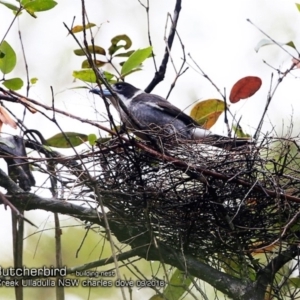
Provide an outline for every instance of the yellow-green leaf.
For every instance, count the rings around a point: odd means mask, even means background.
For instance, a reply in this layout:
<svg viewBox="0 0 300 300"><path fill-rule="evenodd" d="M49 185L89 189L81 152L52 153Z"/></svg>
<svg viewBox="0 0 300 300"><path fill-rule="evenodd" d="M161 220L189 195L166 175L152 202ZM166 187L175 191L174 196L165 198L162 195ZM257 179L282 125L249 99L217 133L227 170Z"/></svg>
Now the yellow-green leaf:
<svg viewBox="0 0 300 300"><path fill-rule="evenodd" d="M190 116L204 128L209 129L215 124L219 117L225 109L224 101L217 99L209 99L200 102L195 105L192 109Z"/></svg>
<svg viewBox="0 0 300 300"><path fill-rule="evenodd" d="M122 74L122 78L123 78L135 72L140 71L143 69L139 67L140 68L136 68L130 71L123 75Z"/></svg>
<svg viewBox="0 0 300 300"><path fill-rule="evenodd" d="M233 128L235 135L236 136L240 138L245 138L249 137L249 138L252 136L246 133L245 134L241 126L233 126Z"/></svg>
<svg viewBox="0 0 300 300"><path fill-rule="evenodd" d="M134 50L132 50L122 53L117 54L113 57L128 57L134 53Z"/></svg>
<svg viewBox="0 0 300 300"><path fill-rule="evenodd" d="M231 257L231 258L224 256L226 255L219 254L221 265L225 272L226 273L235 277L240 278L244 278L244 276L245 276L251 280L254 281L256 277L255 271L251 268L245 269L245 267L243 263L237 258L239 257Z"/></svg>
<svg viewBox="0 0 300 300"><path fill-rule="evenodd" d="M88 141L91 146L94 146L97 140L97 136L94 134L89 134L88 137Z"/></svg>
<svg viewBox="0 0 300 300"><path fill-rule="evenodd" d="M13 90L18 90L22 88L23 84L23 80L19 78L14 78L6 80L2 83L6 88Z"/></svg>
<svg viewBox="0 0 300 300"><path fill-rule="evenodd" d="M91 69L85 69L83 70L77 71L73 71L73 77L74 77L83 81L92 83L96 83L96 77L93 70Z"/></svg>
<svg viewBox="0 0 300 300"><path fill-rule="evenodd" d="M20 10L16 11L14 9L13 14L16 16L18 16L22 14L22 10L21 12Z"/></svg>
<svg viewBox="0 0 300 300"><path fill-rule="evenodd" d="M295 49L296 49L296 47L293 41L291 41L285 44L286 45Z"/></svg>
<svg viewBox="0 0 300 300"><path fill-rule="evenodd" d="M297 8L299 12L300 10L300 4L296 3L295 4Z"/></svg>
<svg viewBox="0 0 300 300"><path fill-rule="evenodd" d="M1 70L3 74L7 74L11 72L14 68L16 64L16 56L15 52L11 46L4 40L0 45L0 50L1 54L0 59L0 70Z"/></svg>
<svg viewBox="0 0 300 300"><path fill-rule="evenodd" d="M164 300L167 299L159 295L155 295L153 296L148 300Z"/></svg>
<svg viewBox="0 0 300 300"><path fill-rule="evenodd" d="M78 133L74 132L65 132L63 133L59 133L46 140L46 145L49 146L59 148L71 148L70 142L74 148L79 145L80 145L88 140L88 136L85 134ZM68 139L65 138L67 137Z"/></svg>
<svg viewBox="0 0 300 300"><path fill-rule="evenodd" d="M27 9L26 12L34 18L38 18L37 17L34 12L35 11L33 11L29 9Z"/></svg>
<svg viewBox="0 0 300 300"><path fill-rule="evenodd" d="M299 289L300 287L300 279L299 277L295 277L293 278L289 278L287 282L288 284L289 285L294 287L295 288Z"/></svg>
<svg viewBox="0 0 300 300"><path fill-rule="evenodd" d="M25 5L23 0L22 2L23 6L26 11L30 13L35 12L39 12L49 10L56 6L57 4L58 3L52 0L34 0L28 2L26 1Z"/></svg>
<svg viewBox="0 0 300 300"><path fill-rule="evenodd" d="M123 77L134 69L138 67L151 55L152 51L152 47L151 46L146 48L136 50L135 52L131 54L127 61L126 60L122 67L121 72L122 77Z"/></svg>
<svg viewBox="0 0 300 300"><path fill-rule="evenodd" d="M82 31L84 30L84 26L80 25L78 25L74 26L71 30L73 33L77 33ZM93 27L97 25L93 23L89 23L85 25L85 29L88 29Z"/></svg>
<svg viewBox="0 0 300 300"><path fill-rule="evenodd" d="M30 82L31 84L35 84L38 80L38 78L34 78L36 77L32 78L31 77Z"/></svg>
<svg viewBox="0 0 300 300"><path fill-rule="evenodd" d="M112 78L116 76L115 75L109 72L105 71L104 70L103 74L106 79L106 80L111 81Z"/></svg>

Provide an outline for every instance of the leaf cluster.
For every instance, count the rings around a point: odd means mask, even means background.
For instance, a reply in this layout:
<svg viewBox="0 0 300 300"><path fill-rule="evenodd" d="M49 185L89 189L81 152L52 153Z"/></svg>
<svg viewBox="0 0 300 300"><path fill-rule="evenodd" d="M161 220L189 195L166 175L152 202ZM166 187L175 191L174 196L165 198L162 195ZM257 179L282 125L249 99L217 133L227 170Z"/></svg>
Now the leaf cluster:
<svg viewBox="0 0 300 300"><path fill-rule="evenodd" d="M111 40L111 44L107 50L100 46L96 45L90 45L84 48L74 50L74 54L78 56L85 56L89 53L91 53L93 57L93 63L98 68L110 65L117 71L113 73L106 71L102 71L103 76L106 78L107 82L111 84L124 79L127 76L135 72L142 70L142 63L148 58L152 56L152 47L150 46L145 48L134 50L129 50L133 44L131 40L126 34L114 36ZM81 70L72 72L74 77L83 81L91 83L96 83L96 77L89 61L86 58L81 65ZM128 58L118 63L121 68L116 68L112 60L116 58ZM83 26L76 26L71 29L75 33L84 30ZM85 28L90 28L94 25L89 23ZM129 51L120 52L121 49Z"/></svg>

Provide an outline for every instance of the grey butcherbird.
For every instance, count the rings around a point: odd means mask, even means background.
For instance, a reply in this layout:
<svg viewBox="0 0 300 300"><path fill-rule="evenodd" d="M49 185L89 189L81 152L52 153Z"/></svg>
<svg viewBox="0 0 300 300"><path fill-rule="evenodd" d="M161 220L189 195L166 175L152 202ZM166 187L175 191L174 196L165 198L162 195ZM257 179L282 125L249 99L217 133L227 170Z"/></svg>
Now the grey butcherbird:
<svg viewBox="0 0 300 300"><path fill-rule="evenodd" d="M231 139L214 134L210 131L202 128L196 121L165 99L157 95L152 94L148 94L130 84L122 82L111 85L111 89L126 107L130 117L124 111L121 107L116 97L107 89L103 89L102 92L97 88L91 89L90 92L100 95L100 97L108 97L113 105L119 113L122 121L126 126L129 129L140 138L145 139L147 134L156 134L163 138L173 138L187 140L196 140L203 139L206 137L211 137L215 140L226 139L227 145L229 140L237 146L244 145L247 141L244 139ZM138 123L139 127L134 123Z"/></svg>

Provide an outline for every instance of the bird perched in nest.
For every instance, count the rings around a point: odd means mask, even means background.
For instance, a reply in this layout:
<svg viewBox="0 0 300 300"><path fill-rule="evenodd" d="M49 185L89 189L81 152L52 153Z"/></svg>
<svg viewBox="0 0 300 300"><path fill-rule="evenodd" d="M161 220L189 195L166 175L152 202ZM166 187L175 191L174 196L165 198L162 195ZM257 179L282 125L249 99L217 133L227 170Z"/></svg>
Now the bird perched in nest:
<svg viewBox="0 0 300 300"><path fill-rule="evenodd" d="M105 97L109 98L111 102L118 112L122 121L126 126L130 130L136 135L143 139L147 139L147 134L158 136L163 139L190 140L202 140L205 138L216 141L228 144L229 142L235 146L242 146L250 140L242 139L231 139L227 137L214 134L209 130L202 128L196 121L165 99L157 95L152 94L148 94L126 82L119 82L111 85L112 93L106 89L101 90L98 88L91 89L90 92L100 95L101 98ZM118 101L122 101L123 105Z"/></svg>

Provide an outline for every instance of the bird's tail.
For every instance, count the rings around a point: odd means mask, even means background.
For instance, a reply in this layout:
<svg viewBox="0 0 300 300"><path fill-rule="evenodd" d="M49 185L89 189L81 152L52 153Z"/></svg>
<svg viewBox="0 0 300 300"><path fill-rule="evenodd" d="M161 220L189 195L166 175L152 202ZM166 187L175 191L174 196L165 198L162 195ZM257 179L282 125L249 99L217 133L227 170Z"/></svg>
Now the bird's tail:
<svg viewBox="0 0 300 300"><path fill-rule="evenodd" d="M192 129L192 139L195 141L201 141L201 143L211 145L219 148L223 148L229 150L242 146L246 145L250 145L252 142L251 138L232 138L215 134L213 134L210 130L204 129L200 127L196 127Z"/></svg>
<svg viewBox="0 0 300 300"><path fill-rule="evenodd" d="M201 143L210 145L216 147L228 150L232 150L242 146L249 145L249 146L254 143L253 142L251 138L236 138L238 137L232 138L215 134L211 134L206 137L204 137L201 141Z"/></svg>

